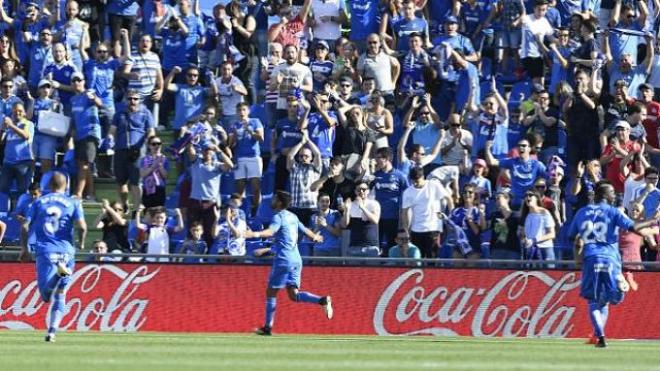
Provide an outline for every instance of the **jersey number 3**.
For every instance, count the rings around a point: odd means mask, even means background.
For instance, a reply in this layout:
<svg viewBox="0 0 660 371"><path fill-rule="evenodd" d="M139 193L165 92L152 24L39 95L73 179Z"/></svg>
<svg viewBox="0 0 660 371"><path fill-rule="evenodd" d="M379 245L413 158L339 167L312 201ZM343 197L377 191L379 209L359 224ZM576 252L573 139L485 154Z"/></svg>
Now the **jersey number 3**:
<svg viewBox="0 0 660 371"><path fill-rule="evenodd" d="M580 228L582 231L581 236L585 243L602 243L606 242L607 224L603 222L593 222L588 220L583 222Z"/></svg>
<svg viewBox="0 0 660 371"><path fill-rule="evenodd" d="M59 230L60 226L61 209L57 207L49 207L46 211L47 216L44 225L44 229L47 234L53 235Z"/></svg>

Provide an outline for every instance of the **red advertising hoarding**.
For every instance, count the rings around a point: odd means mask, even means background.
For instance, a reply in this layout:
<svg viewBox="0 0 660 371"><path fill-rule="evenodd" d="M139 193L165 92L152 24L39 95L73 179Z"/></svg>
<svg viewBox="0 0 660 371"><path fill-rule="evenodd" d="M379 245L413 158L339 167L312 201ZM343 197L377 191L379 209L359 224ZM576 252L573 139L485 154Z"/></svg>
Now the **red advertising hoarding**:
<svg viewBox="0 0 660 371"><path fill-rule="evenodd" d="M579 273L568 271L526 271L473 269L341 267L304 267L301 289L322 295L332 294L336 317L328 321L319 306L290 302L284 292L279 298L274 328L277 333L412 335L417 334L440 335L525 337L587 337L591 332L585 301L579 297ZM86 264L77 266L67 297L68 312L61 323L65 329L80 331L248 332L262 325L266 285L269 267L240 265ZM44 329L49 305L39 299L33 264L8 263L0 265L0 329ZM660 305L660 273L640 272L635 275L641 290L629 293L622 304L611 308L607 332L610 338L660 338L660 317L654 312Z"/></svg>

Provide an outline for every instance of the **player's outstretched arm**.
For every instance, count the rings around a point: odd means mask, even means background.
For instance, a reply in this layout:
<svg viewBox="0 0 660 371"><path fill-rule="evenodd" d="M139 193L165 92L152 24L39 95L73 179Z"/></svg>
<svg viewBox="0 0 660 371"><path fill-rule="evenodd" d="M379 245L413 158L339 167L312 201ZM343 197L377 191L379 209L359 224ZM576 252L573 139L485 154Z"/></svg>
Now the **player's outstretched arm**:
<svg viewBox="0 0 660 371"><path fill-rule="evenodd" d="M314 242L318 243L323 242L323 238L322 235L315 233L309 229L305 227L304 226L303 232L306 236Z"/></svg>

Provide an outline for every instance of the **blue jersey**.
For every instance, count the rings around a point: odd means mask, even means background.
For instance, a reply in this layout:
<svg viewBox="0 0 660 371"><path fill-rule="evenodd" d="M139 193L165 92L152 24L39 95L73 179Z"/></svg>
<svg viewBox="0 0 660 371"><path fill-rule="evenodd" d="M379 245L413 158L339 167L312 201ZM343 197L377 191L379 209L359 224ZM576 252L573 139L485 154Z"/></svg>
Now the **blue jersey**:
<svg viewBox="0 0 660 371"><path fill-rule="evenodd" d="M399 211L401 204L402 193L408 188L409 184L407 177L399 170L393 169L391 172L385 172L381 170L374 173L373 185L375 192L375 198L381 206L381 219L399 219Z"/></svg>
<svg viewBox="0 0 660 371"><path fill-rule="evenodd" d="M67 85L71 85L71 77L73 73L77 71L75 66L69 62L65 62L59 65L54 61L53 63L46 65L43 71L43 75L46 79L52 72L52 79L56 81L61 84ZM57 91L61 103L66 106L69 105L70 100L73 94L73 93L62 90Z"/></svg>
<svg viewBox="0 0 660 371"><path fill-rule="evenodd" d="M282 210L274 215L271 223L269 229L275 232L273 244L270 249L275 255L273 266L283 266L300 265L302 261L297 244L299 231L304 231L305 227L299 220L296 215L286 210Z"/></svg>
<svg viewBox="0 0 660 371"><path fill-rule="evenodd" d="M121 62L116 59L110 59L104 62L100 62L95 60L89 60L83 65L83 69L86 81L86 87L93 90L98 97L103 101L105 107L114 107L114 101L113 86L115 71L121 66Z"/></svg>
<svg viewBox="0 0 660 371"><path fill-rule="evenodd" d="M174 113L175 112L173 124L172 123L174 129L181 129L191 117L194 117L200 114L204 107L207 96L207 88L197 85L191 86L187 84L176 84L175 107Z"/></svg>
<svg viewBox="0 0 660 371"><path fill-rule="evenodd" d="M80 200L75 199L61 193L51 193L38 198L31 206L27 215L27 219L30 224L30 229L36 238L35 248L37 254L62 253L74 254L73 240L74 222L80 220L84 220L84 214Z"/></svg>
<svg viewBox="0 0 660 371"><path fill-rule="evenodd" d="M302 133L299 128L297 122L292 122L287 117L278 121L276 126L277 136L277 143L276 148L280 153L283 148L291 148L298 144L302 138Z"/></svg>
<svg viewBox="0 0 660 371"><path fill-rule="evenodd" d="M93 137L99 140L101 139L101 129L97 106L92 100L87 97L86 93L80 93L70 98L72 118L75 126L76 134L75 140L78 141L89 137Z"/></svg>
<svg viewBox="0 0 660 371"><path fill-rule="evenodd" d="M536 179L545 175L546 169L545 165L539 161L532 159L525 161L519 157L502 160L500 163L500 169L509 169L511 178L511 189L513 196L513 205L519 205L523 198L526 191L532 187Z"/></svg>
<svg viewBox="0 0 660 371"><path fill-rule="evenodd" d="M346 2L350 15L351 27L350 38L353 40L361 40L366 39L369 34L379 32L379 26L381 22L381 15L382 13L379 6L379 0L354 0Z"/></svg>
<svg viewBox="0 0 660 371"><path fill-rule="evenodd" d="M246 129L245 131L242 122L236 122L233 127L233 130L236 137L236 152L235 154L237 158L252 158L260 156L260 150L259 141L251 136ZM255 118L249 118L247 124L251 131L255 132L259 129L264 130L263 126L260 120Z"/></svg>
<svg viewBox="0 0 660 371"><path fill-rule="evenodd" d="M409 38L411 34L415 33L419 33L423 35L427 35L428 26L427 22L422 18L416 18L409 20L401 17L398 21L392 24L392 27L397 38L397 50L402 53L409 51Z"/></svg>
<svg viewBox="0 0 660 371"><path fill-rule="evenodd" d="M632 230L634 225L633 221L617 208L607 204L604 202L588 205L579 210L575 216L569 229L568 236L569 240L573 241L576 235L580 236L584 243L584 258L595 256L607 257L620 259L618 248L619 228L628 230Z"/></svg>
<svg viewBox="0 0 660 371"><path fill-rule="evenodd" d="M322 158L327 159L333 157L333 146L336 136L336 131L334 126L330 126L321 115L320 113L313 113L308 116L308 130L310 138L319 149ZM337 120L336 113L333 111L329 111L328 116L336 120Z"/></svg>
<svg viewBox="0 0 660 371"><path fill-rule="evenodd" d="M4 164L13 164L33 160L32 145L34 134L34 124L26 119L14 124L22 130L28 129L28 138L25 139L18 135L15 131L10 129L6 131L4 155Z"/></svg>
<svg viewBox="0 0 660 371"><path fill-rule="evenodd" d="M162 68L166 71L171 71L176 66L186 66L188 63L188 59L186 53L186 37L179 31L172 31L167 28L163 28L161 31L163 50Z"/></svg>

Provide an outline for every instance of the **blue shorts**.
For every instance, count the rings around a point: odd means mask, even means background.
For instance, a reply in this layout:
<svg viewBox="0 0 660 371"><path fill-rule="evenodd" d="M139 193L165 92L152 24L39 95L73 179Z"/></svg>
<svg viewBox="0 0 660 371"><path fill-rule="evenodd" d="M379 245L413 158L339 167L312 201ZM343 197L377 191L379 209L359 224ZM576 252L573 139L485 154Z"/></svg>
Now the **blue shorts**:
<svg viewBox="0 0 660 371"><path fill-rule="evenodd" d="M501 48L505 48L516 49L520 47L521 41L521 29L515 29L513 30L503 30L497 31L496 35L495 44L496 42L496 47Z"/></svg>
<svg viewBox="0 0 660 371"><path fill-rule="evenodd" d="M609 257L597 256L593 256L585 259L583 263L580 295L591 302L595 302L601 305L612 304L617 304L623 301L625 294L618 289L617 276L621 275L621 263Z"/></svg>
<svg viewBox="0 0 660 371"><path fill-rule="evenodd" d="M268 282L268 287L273 288L280 289L286 287L292 287L299 288L301 279L302 263L298 264L283 266L279 266L275 265L272 267Z"/></svg>
<svg viewBox="0 0 660 371"><path fill-rule="evenodd" d="M32 149L36 159L42 159L54 161L55 159L57 146L58 142L58 138L51 136L37 133L34 138Z"/></svg>
<svg viewBox="0 0 660 371"><path fill-rule="evenodd" d="M68 268L73 271L75 265L75 261L72 255L65 253L45 253L36 255L36 267L38 288L42 298L45 302L49 301L53 291L57 289L65 289L71 281L71 276L61 278L57 277L57 267L56 265L58 261L63 261Z"/></svg>

